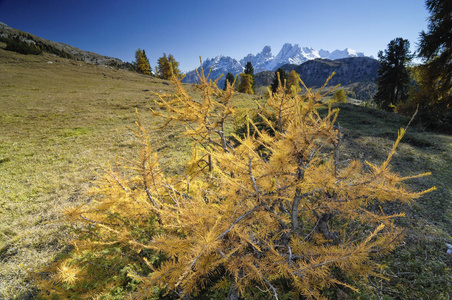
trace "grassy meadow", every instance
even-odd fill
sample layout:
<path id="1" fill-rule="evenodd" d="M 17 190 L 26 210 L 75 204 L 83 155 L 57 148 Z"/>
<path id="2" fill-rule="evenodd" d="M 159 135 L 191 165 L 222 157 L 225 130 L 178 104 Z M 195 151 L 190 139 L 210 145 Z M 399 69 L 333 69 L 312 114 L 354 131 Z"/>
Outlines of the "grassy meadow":
<path id="1" fill-rule="evenodd" d="M 0 299 L 12 298 L 29 290 L 30 286 L 26 279 L 26 270 L 45 264 L 64 248 L 67 237 L 66 225 L 62 216 L 62 210 L 66 207 L 89 201 L 87 193 L 97 173 L 108 167 L 109 162 L 114 163 L 118 156 L 134 155 L 137 144 L 132 133 L 128 128 L 133 128 L 137 108 L 145 124 L 151 124 L 153 119 L 150 112 L 152 91 L 166 93 L 172 91 L 167 82 L 126 71 L 112 69 L 64 59 L 48 55 L 32 56 L 22 55 L 0 49 Z M 188 153 L 182 144 L 166 146 L 165 142 L 171 139 L 175 133 L 160 132 L 154 135 L 156 142 L 174 152 L 184 148 L 177 156 L 181 163 Z"/>
<path id="2" fill-rule="evenodd" d="M 148 108 L 153 106 L 152 92 L 171 93 L 172 86 L 166 81 L 123 70 L 118 70 L 65 59 L 46 54 L 36 56 L 13 53 L 0 48 L 0 299 L 24 299 L 33 294 L 33 284 L 26 273 L 46 264 L 66 248 L 70 237 L 70 225 L 65 220 L 62 212 L 66 208 L 91 201 L 88 192 L 98 174 L 121 157 L 135 155 L 138 144 L 129 128 L 134 126 L 137 109 L 144 124 L 158 125 Z M 452 244 L 452 137 L 425 131 L 421 128 L 410 127 L 392 163 L 393 169 L 404 175 L 432 172 L 432 176 L 412 180 L 408 183 L 414 190 L 423 190 L 435 185 L 438 189 L 405 208 L 408 215 L 397 222 L 405 228 L 405 244 L 398 248 L 391 257 L 380 258 L 386 279 L 373 279 L 360 295 L 350 295 L 364 299 L 378 299 L 384 295 L 390 299 L 449 299 L 452 295 L 452 256 L 447 254 L 445 243 Z M 339 122 L 344 134 L 341 155 L 343 159 L 352 158 L 374 162 L 382 162 L 389 152 L 400 128 L 409 122 L 398 115 L 342 103 Z M 177 138 L 180 128 L 162 130 L 152 129 L 151 138 L 162 154 L 162 161 L 169 173 L 181 173 L 180 165 L 190 156 L 190 141 Z M 242 96 L 245 103 L 251 103 L 252 96 Z M 390 213 L 392 208 L 385 205 L 382 209 Z M 190 85 L 187 91 L 196 93 Z"/>

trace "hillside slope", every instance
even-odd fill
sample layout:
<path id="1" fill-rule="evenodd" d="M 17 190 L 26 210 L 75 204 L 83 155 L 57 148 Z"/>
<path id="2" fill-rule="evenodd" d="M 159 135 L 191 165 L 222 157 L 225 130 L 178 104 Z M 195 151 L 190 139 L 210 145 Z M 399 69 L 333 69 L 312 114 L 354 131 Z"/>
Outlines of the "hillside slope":
<path id="1" fill-rule="evenodd" d="M 76 60 L 103 65 L 124 67 L 125 63 L 119 59 L 102 55 L 92 52 L 82 50 L 73 46 L 45 39 L 32 34 L 15 29 L 1 22 L 0 23 L 0 39 L 2 38 L 17 39 L 28 44 L 38 45 L 43 49 L 48 49 L 48 51 L 63 57 L 69 57 Z"/>

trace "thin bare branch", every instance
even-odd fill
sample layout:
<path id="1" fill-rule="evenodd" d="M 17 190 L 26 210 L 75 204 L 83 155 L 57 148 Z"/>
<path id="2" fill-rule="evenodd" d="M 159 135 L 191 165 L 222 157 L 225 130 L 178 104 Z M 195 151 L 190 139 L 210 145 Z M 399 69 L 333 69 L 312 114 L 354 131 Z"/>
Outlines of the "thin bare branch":
<path id="1" fill-rule="evenodd" d="M 249 174 L 251 178 L 255 192 L 257 193 L 255 194 L 259 194 L 259 190 L 257 186 L 256 181 L 253 174 L 252 169 L 252 164 L 251 157 L 250 155 L 248 156 L 249 160 L 248 158 L 249 162 L 248 164 L 249 170 Z"/>
<path id="2" fill-rule="evenodd" d="M 228 229 L 218 236 L 216 240 L 221 239 L 229 233 L 235 226 L 235 225 L 243 219 L 245 218 L 264 205 L 265 204 L 261 203 L 257 205 L 254 208 L 247 212 L 242 215 L 235 220 Z"/>

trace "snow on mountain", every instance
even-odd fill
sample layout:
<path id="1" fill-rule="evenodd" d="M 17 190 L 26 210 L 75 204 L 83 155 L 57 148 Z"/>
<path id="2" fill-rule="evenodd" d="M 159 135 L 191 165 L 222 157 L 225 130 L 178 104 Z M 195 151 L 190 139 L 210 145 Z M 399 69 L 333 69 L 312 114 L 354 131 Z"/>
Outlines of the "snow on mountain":
<path id="1" fill-rule="evenodd" d="M 279 53 L 276 56 L 267 66 L 267 70 L 275 70 L 279 67 L 285 64 L 296 64 L 298 65 L 308 60 L 305 54 L 310 55 L 313 53 L 307 48 L 302 48 L 297 44 L 293 45 L 289 43 L 285 43 Z M 308 53 L 305 53 L 305 49 L 306 51 Z"/>
<path id="2" fill-rule="evenodd" d="M 331 52 L 322 49 L 318 51 L 310 47 L 301 47 L 297 44 L 293 45 L 289 43 L 285 43 L 277 55 L 273 56 L 270 46 L 265 46 L 262 51 L 255 55 L 249 54 L 239 61 L 228 56 L 224 56 L 220 55 L 214 58 L 203 61 L 203 68 L 206 76 L 212 66 L 211 79 L 215 79 L 223 74 L 225 75 L 229 72 L 235 75 L 242 73 L 247 62 L 251 62 L 255 73 L 266 71 L 274 71 L 286 64 L 292 64 L 299 65 L 306 61 L 319 58 L 332 60 L 350 57 L 364 57 L 364 54 L 348 48 L 341 50 L 335 50 Z M 197 79 L 196 71 L 194 70 L 187 73 L 183 81 L 189 83 L 194 83 Z M 224 76 L 219 82 L 221 86 L 224 81 Z"/>
<path id="3" fill-rule="evenodd" d="M 210 79 L 215 80 L 223 74 L 224 75 L 220 82 L 224 82 L 225 75 L 229 72 L 235 75 L 240 73 L 244 71 L 244 67 L 236 60 L 228 56 L 219 55 L 214 58 L 207 59 L 202 63 L 203 69 L 206 76 L 211 68 Z M 196 69 L 192 71 L 188 72 L 182 82 L 193 83 L 197 82 L 198 77 L 197 76 Z M 198 68 L 198 72 L 200 72 L 200 68 Z"/>
<path id="4" fill-rule="evenodd" d="M 256 73 L 263 71 L 268 70 L 267 66 L 274 58 L 274 57 L 271 51 L 271 47 L 269 46 L 265 46 L 261 52 L 255 55 L 252 54 L 248 54 L 247 56 L 240 60 L 240 65 L 244 66 L 248 63 L 246 62 L 251 62 L 253 66 L 255 74 Z"/>
<path id="5" fill-rule="evenodd" d="M 365 57 L 365 55 L 364 54 L 360 52 L 356 52 L 356 51 L 352 49 L 347 48 L 343 50 L 334 50 L 334 51 L 330 53 L 329 51 L 321 50 L 319 52 L 323 58 L 331 59 L 332 60 L 345 58 L 350 57 Z"/>

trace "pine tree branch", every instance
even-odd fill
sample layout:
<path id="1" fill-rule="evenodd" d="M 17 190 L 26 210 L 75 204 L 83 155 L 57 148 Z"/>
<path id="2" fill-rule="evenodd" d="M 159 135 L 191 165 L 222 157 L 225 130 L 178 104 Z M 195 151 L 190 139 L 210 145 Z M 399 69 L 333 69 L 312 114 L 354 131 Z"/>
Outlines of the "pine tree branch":
<path id="1" fill-rule="evenodd" d="M 329 264 L 352 257 L 352 254 L 348 254 L 335 259 L 328 260 L 317 264 L 316 264 L 306 267 L 293 273 L 293 274 L 297 276 L 304 277 L 304 276 L 302 273 L 302 272 L 307 270 L 316 268 L 321 267 L 325 265 Z"/>
<path id="2" fill-rule="evenodd" d="M 262 194 L 264 196 L 268 196 L 276 194 L 293 186 L 294 185 L 287 185 L 282 187 L 269 192 Z M 292 175 L 294 174 L 290 174 L 288 175 Z"/>
<path id="3" fill-rule="evenodd" d="M 145 189 L 146 194 L 148 198 L 154 206 L 155 207 L 157 207 L 157 205 L 152 196 L 150 193 L 145 175 L 144 173 L 143 176 L 143 182 Z M 143 173 L 145 170 L 145 163 L 143 160 Z"/>
<path id="4" fill-rule="evenodd" d="M 195 264 L 201 256 L 203 254 L 204 250 L 202 250 L 195 259 L 194 258 L 187 270 L 180 276 L 178 281 L 175 286 L 178 287 L 182 281 L 188 274 L 192 269 Z M 204 249 L 206 248 L 205 246 Z"/>

